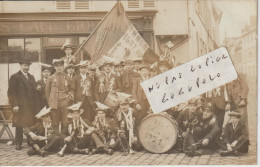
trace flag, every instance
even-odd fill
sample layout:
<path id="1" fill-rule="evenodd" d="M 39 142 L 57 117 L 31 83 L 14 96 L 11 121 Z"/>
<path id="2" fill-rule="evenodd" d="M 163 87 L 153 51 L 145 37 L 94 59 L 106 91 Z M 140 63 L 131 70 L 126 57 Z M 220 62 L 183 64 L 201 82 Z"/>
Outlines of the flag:
<path id="1" fill-rule="evenodd" d="M 81 48 L 86 55 L 91 58 L 91 63 L 94 63 L 101 59 L 104 56 L 112 57 L 121 60 L 129 60 L 142 57 L 145 62 L 149 63 L 153 63 L 159 60 L 159 56 L 152 51 L 149 46 L 144 40 L 133 25 L 127 16 L 124 10 L 122 3 L 118 1 L 114 6 L 107 14 L 90 35 L 87 40 L 83 43 Z"/>

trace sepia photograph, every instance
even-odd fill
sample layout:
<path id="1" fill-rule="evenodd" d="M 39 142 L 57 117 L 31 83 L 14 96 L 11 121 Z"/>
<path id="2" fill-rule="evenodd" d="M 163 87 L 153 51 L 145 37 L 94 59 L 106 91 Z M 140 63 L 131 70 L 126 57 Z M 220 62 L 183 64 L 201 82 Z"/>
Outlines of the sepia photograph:
<path id="1" fill-rule="evenodd" d="M 29 1 L 0 0 L 0 166 L 139 166 L 164 165 L 257 165 L 257 152 L 258 98 L 257 63 L 258 53 L 257 49 L 258 35 L 257 0 L 99 0 Z"/>

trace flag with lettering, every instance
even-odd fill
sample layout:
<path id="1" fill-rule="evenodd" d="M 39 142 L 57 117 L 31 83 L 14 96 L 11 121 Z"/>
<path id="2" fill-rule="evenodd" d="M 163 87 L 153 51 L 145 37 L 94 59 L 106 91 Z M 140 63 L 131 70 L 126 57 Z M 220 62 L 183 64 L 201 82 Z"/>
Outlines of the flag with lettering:
<path id="1" fill-rule="evenodd" d="M 148 63 L 152 63 L 159 60 L 159 56 L 152 51 L 149 46 L 138 32 L 129 19 L 126 14 L 123 7 L 122 3 L 118 1 L 114 6 L 107 14 L 90 35 L 87 40 L 83 43 L 81 48 L 86 55 L 91 58 L 91 62 L 94 63 L 101 59 L 104 56 L 112 57 L 118 60 L 129 60 L 139 58 L 143 58 L 144 61 Z"/>

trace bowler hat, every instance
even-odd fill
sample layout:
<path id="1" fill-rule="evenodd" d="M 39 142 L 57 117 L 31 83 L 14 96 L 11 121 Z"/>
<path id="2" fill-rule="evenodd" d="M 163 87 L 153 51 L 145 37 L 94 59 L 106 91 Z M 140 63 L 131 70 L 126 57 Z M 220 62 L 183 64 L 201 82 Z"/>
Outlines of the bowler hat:
<path id="1" fill-rule="evenodd" d="M 170 67 L 170 66 L 168 62 L 164 60 L 161 60 L 160 62 L 159 60 L 158 67 L 164 65 L 168 67 L 169 69 Z"/>
<path id="2" fill-rule="evenodd" d="M 242 117 L 241 116 L 241 114 L 235 111 L 233 111 L 228 114 L 230 116 L 234 116 L 238 118 Z"/>
<path id="3" fill-rule="evenodd" d="M 19 61 L 19 64 L 23 65 L 21 64 L 26 64 L 31 65 L 32 64 L 30 60 L 24 59 L 23 59 Z"/>

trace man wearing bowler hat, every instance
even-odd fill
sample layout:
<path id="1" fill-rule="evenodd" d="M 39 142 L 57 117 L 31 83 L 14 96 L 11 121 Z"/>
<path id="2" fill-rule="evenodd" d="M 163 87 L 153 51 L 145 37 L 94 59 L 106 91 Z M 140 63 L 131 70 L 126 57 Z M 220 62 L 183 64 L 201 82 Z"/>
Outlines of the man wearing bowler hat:
<path id="1" fill-rule="evenodd" d="M 38 93 L 36 89 L 36 84 L 37 86 L 35 79 L 33 75 L 29 74 L 29 71 L 31 63 L 27 60 L 24 60 L 19 62 L 21 69 L 20 71 L 12 75 L 11 76 L 9 82 L 9 86 L 7 94 L 8 94 L 9 101 L 13 109 L 14 115 L 14 119 L 13 126 L 16 127 L 15 137 L 16 143 L 16 149 L 21 151 L 21 147 L 23 139 L 23 128 L 33 125 L 34 121 L 34 115 L 39 112 L 40 108 L 39 99 Z"/>

